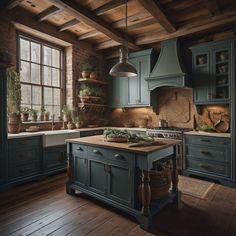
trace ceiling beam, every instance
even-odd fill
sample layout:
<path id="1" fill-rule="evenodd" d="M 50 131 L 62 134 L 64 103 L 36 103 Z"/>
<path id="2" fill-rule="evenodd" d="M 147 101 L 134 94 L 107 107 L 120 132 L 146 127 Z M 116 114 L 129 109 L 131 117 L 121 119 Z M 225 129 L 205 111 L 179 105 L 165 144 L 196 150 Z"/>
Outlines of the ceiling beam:
<path id="1" fill-rule="evenodd" d="M 101 6 L 96 9 L 95 8 L 95 13 L 97 16 L 102 15 L 105 13 L 106 13 L 125 4 L 126 2 L 126 0 L 112 0 L 112 1 L 105 4 Z"/>
<path id="2" fill-rule="evenodd" d="M 168 16 L 162 8 L 160 4 L 157 1 L 153 0 L 138 0 L 139 3 L 155 18 L 163 27 L 167 32 L 172 33 L 176 31 L 177 30 L 176 27 L 173 22 L 172 23 Z"/>
<path id="3" fill-rule="evenodd" d="M 11 9 L 12 9 L 17 6 L 22 2 L 24 1 L 22 0 L 11 0 L 7 2 L 6 8 L 10 10 Z"/>
<path id="4" fill-rule="evenodd" d="M 220 14 L 221 10 L 220 11 L 220 7 L 217 1 L 218 0 L 204 0 L 204 3 L 207 8 L 212 16 L 214 16 Z"/>
<path id="5" fill-rule="evenodd" d="M 89 32 L 81 35 L 79 37 L 78 35 L 78 40 L 82 40 L 90 38 L 101 34 L 102 33 L 96 30 L 93 30 Z"/>
<path id="6" fill-rule="evenodd" d="M 59 8 L 63 8 L 64 10 L 68 12 L 77 19 L 92 27 L 97 30 L 101 32 L 119 44 L 126 44 L 127 47 L 132 49 L 134 50 L 138 50 L 140 49 L 129 36 L 125 36 L 121 34 L 122 33 L 112 28 L 111 27 L 107 22 L 102 19 L 98 17 L 92 12 L 75 2 L 67 0 L 49 0 L 50 2 Z"/>
<path id="7" fill-rule="evenodd" d="M 42 21 L 45 20 L 50 17 L 57 14 L 63 10 L 62 8 L 59 8 L 53 5 L 49 7 L 37 15 L 36 18 L 38 21 Z"/>
<path id="8" fill-rule="evenodd" d="M 159 42 L 165 40 L 177 37 L 185 36 L 193 34 L 202 32 L 206 32 L 217 28 L 226 27 L 227 25 L 234 24 L 236 23 L 236 16 L 235 11 L 230 11 L 224 14 L 206 19 L 201 20 L 197 22 L 190 23 L 180 28 L 176 32 L 172 33 L 168 33 L 163 30 L 162 31 L 162 32 L 159 31 L 146 33 L 137 37 L 136 42 L 137 45 L 141 45 Z"/>
<path id="9" fill-rule="evenodd" d="M 141 28 L 147 26 L 149 26 L 156 23 L 157 24 L 156 20 L 154 19 L 149 19 L 144 21 L 143 21 L 136 24 L 134 24 L 130 26 L 128 26 L 128 31 L 130 31 Z"/>
<path id="10" fill-rule="evenodd" d="M 81 22 L 76 19 L 73 19 L 59 26 L 58 29 L 60 31 L 64 31 L 70 28 L 79 23 Z"/>
<path id="11" fill-rule="evenodd" d="M 106 41 L 96 45 L 95 48 L 95 50 L 101 50 L 105 49 L 110 48 L 121 45 L 121 44 L 118 43 L 112 40 L 107 40 L 109 41 Z"/>
<path id="12" fill-rule="evenodd" d="M 128 23 L 128 28 L 129 26 L 132 22 L 136 22 L 145 18 L 147 18 L 149 14 L 146 12 L 140 12 L 142 13 L 138 13 L 128 17 L 127 19 Z M 114 28 L 120 28 L 125 27 L 126 22 L 125 19 L 120 19 L 122 20 L 119 20 L 111 24 L 113 25 L 110 25 Z"/>

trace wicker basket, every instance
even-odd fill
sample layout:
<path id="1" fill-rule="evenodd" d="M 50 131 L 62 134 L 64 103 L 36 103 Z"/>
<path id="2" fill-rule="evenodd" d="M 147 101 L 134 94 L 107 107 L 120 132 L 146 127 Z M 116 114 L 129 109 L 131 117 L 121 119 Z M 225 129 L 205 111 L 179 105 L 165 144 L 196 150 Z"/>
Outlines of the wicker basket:
<path id="1" fill-rule="evenodd" d="M 163 167 L 163 169 L 159 171 L 155 170 L 151 170 L 149 173 L 150 179 L 151 199 L 151 200 L 155 200 L 165 196 L 167 195 L 171 184 L 171 172 L 169 168 Z"/>

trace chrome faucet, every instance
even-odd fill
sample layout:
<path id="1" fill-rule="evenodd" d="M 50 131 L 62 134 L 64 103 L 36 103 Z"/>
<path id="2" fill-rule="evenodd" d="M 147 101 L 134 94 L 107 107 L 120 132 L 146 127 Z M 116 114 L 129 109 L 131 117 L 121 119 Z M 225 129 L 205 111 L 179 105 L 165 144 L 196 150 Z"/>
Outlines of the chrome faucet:
<path id="1" fill-rule="evenodd" d="M 54 118 L 54 114 L 52 114 L 52 130 L 56 129 L 55 128 Z"/>

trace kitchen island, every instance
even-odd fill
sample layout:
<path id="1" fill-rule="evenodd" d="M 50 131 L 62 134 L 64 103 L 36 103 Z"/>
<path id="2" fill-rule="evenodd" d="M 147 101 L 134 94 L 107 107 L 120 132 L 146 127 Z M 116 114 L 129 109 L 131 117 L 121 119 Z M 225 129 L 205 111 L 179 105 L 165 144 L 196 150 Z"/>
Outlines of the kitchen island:
<path id="1" fill-rule="evenodd" d="M 69 179 L 67 185 L 67 193 L 71 194 L 75 194 L 77 190 L 93 197 L 122 210 L 134 216 L 139 221 L 142 228 L 149 230 L 152 226 L 152 217 L 164 206 L 170 202 L 178 203 L 178 194 L 176 168 L 175 146 L 181 142 L 177 140 L 161 140 L 158 144 L 145 146 L 130 146 L 130 143 L 124 143 L 108 142 L 104 140 L 101 134 L 96 136 L 71 139 L 66 140 L 67 144 L 68 162 L 68 175 Z M 172 188 L 166 196 L 151 202 L 150 178 L 149 173 L 153 168 L 155 162 L 164 160 L 168 161 L 172 160 Z"/>

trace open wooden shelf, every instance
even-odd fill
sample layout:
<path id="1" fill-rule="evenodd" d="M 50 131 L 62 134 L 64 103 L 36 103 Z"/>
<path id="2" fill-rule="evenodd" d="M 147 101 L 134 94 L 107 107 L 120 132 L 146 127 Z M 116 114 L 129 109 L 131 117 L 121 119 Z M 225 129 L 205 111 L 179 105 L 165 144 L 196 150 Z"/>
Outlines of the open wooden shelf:
<path id="1" fill-rule="evenodd" d="M 90 112 L 97 112 L 101 113 L 105 111 L 107 109 L 107 105 L 102 104 L 86 103 L 78 103 L 78 107 L 81 111 Z"/>
<path id="2" fill-rule="evenodd" d="M 88 78 L 79 78 L 78 81 L 81 82 L 86 82 L 90 83 L 101 84 L 105 85 L 108 83 L 106 82 L 101 80 L 97 80 Z"/>

